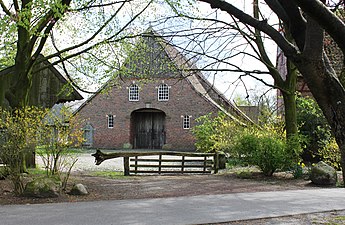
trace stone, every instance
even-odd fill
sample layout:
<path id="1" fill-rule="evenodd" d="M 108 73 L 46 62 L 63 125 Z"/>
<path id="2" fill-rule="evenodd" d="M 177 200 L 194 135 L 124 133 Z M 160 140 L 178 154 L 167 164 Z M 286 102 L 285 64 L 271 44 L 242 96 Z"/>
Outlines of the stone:
<path id="1" fill-rule="evenodd" d="M 316 164 L 317 165 L 312 166 L 311 171 L 310 178 L 313 183 L 319 185 L 335 185 L 337 181 L 337 174 L 335 169 L 324 162 L 322 161 L 321 161 Z"/>
<path id="2" fill-rule="evenodd" d="M 162 150 L 172 150 L 172 145 L 170 144 L 165 144 L 162 146 Z"/>
<path id="3" fill-rule="evenodd" d="M 72 188 L 69 194 L 72 195 L 87 195 L 89 194 L 85 186 L 84 185 L 79 183 L 80 184 L 75 184 Z"/>
<path id="4" fill-rule="evenodd" d="M 124 149 L 132 149 L 133 148 L 132 144 L 128 143 L 124 143 L 123 146 Z"/>
<path id="5" fill-rule="evenodd" d="M 60 196 L 61 190 L 61 185 L 62 187 L 61 181 L 55 178 L 42 177 L 34 180 L 28 183 L 25 187 L 23 194 L 23 196 L 29 197 L 44 198 L 55 198 Z"/>

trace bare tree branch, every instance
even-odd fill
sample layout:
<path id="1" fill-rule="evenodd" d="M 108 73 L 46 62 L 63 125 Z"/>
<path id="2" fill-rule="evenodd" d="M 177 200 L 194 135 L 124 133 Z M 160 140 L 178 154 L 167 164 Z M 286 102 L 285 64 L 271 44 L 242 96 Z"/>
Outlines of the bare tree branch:
<path id="1" fill-rule="evenodd" d="M 74 53 L 68 56 L 64 57 L 66 60 L 87 52 L 92 49 L 102 44 L 107 43 L 114 43 L 118 42 L 127 38 L 132 38 L 136 36 L 134 35 L 125 36 L 112 40 L 120 34 L 134 21 L 152 4 L 153 0 L 151 0 L 148 4 L 120 29 L 113 35 L 88 47 L 84 49 Z M 87 40 L 79 44 L 60 50 L 60 52 L 52 54 L 48 56 L 44 57 L 44 60 L 50 59 L 54 57 L 56 57 L 60 54 L 68 52 L 72 50 L 74 50 L 87 44 L 94 39 L 99 32 L 106 26 L 104 24 L 94 35 Z M 119 13 L 119 9 L 112 15 L 114 16 Z M 52 64 L 57 64 L 61 62 L 61 60 L 59 60 L 55 62 Z M 110 23 L 110 20 L 106 21 Z M 123 7 L 124 3 L 123 4 L 121 7 Z M 140 35 L 135 35 L 138 36 Z"/>
<path id="2" fill-rule="evenodd" d="M 219 9 L 228 13 L 236 17 L 239 21 L 247 24 L 253 27 L 256 27 L 257 29 L 271 37 L 284 52 L 286 56 L 293 57 L 294 57 L 298 54 L 298 50 L 294 45 L 290 43 L 277 31 L 269 25 L 268 25 L 266 21 L 260 21 L 254 18 L 233 6 L 233 5 L 225 1 L 202 0 L 198 0 L 204 2 L 205 2 L 210 4 L 211 8 L 214 8 Z"/>
<path id="3" fill-rule="evenodd" d="M 124 0 L 120 1 L 116 1 L 108 3 L 92 5 L 92 2 L 89 3 L 91 4 L 87 4 L 83 7 L 75 9 L 71 9 L 72 12 L 78 12 L 94 8 L 98 8 L 110 6 L 122 3 L 125 3 L 133 1 L 134 0 Z"/>
<path id="4" fill-rule="evenodd" d="M 14 16 L 9 10 L 4 3 L 3 0 L 0 0 L 0 5 L 3 10 L 6 14 L 12 18 L 14 18 Z"/>

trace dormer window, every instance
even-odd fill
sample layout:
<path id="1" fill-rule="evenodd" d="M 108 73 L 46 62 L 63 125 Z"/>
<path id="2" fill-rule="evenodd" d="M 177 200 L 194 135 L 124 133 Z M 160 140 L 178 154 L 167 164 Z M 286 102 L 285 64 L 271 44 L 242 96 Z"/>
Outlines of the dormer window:
<path id="1" fill-rule="evenodd" d="M 166 84 L 162 83 L 164 84 L 161 84 L 158 88 L 158 101 L 168 101 L 169 99 L 169 89 L 170 87 Z"/>
<path id="2" fill-rule="evenodd" d="M 138 85 L 134 84 L 132 84 L 129 88 L 129 101 L 139 101 L 139 89 Z"/>

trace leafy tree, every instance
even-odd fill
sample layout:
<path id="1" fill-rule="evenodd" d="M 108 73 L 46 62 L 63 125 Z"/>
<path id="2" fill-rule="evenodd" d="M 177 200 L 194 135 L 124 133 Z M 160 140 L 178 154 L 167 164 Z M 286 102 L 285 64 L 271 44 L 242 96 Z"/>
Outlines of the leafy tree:
<path id="1" fill-rule="evenodd" d="M 259 20 L 243 12 L 229 2 L 220 0 L 199 0 L 209 4 L 212 8 L 221 10 L 225 12 L 247 26 L 254 27 L 269 36 L 279 47 L 283 51 L 285 55 L 296 67 L 303 76 L 307 83 L 313 95 L 324 114 L 339 145 L 342 157 L 342 169 L 344 179 L 345 177 L 345 140 L 344 136 L 345 130 L 345 89 L 339 80 L 326 55 L 323 48 L 324 42 L 324 31 L 326 31 L 335 41 L 344 54 L 345 50 L 345 26 L 341 19 L 331 11 L 321 2 L 317 0 L 296 0 L 292 1 L 266 0 L 265 2 L 271 9 L 287 26 L 291 35 L 291 39 L 286 39 L 274 25 L 270 25 L 266 20 Z"/>
<path id="2" fill-rule="evenodd" d="M 133 22 L 138 21 L 145 11 L 154 4 L 154 0 L 142 1 L 129 0 L 121 1 L 108 1 L 98 0 L 94 1 L 50 0 L 12 0 L 6 1 L 0 0 L 0 70 L 5 69 L 10 73 L 0 72 L 0 107 L 12 109 L 16 118 L 16 110 L 24 110 L 29 104 L 31 89 L 38 87 L 32 83 L 34 74 L 45 68 L 39 65 L 48 59 L 53 65 L 57 65 L 74 87 L 87 93 L 93 93 L 84 88 L 95 84 L 80 78 L 88 78 L 92 81 L 102 80 L 102 74 L 106 74 L 108 79 L 121 62 L 122 55 L 117 53 L 117 49 L 126 47 L 125 38 L 135 38 Z M 17 148 L 18 154 L 23 154 L 18 161 L 18 171 L 25 171 L 25 152 Z M 34 144 L 28 151 L 34 151 Z M 25 120 L 24 117 L 17 120 Z M 21 188 L 17 188 L 19 193 Z"/>
<path id="3" fill-rule="evenodd" d="M 90 78 L 90 73 L 94 74 L 96 67 L 100 74 L 118 67 L 121 56 L 115 54 L 114 46 L 121 45 L 126 37 L 134 37 L 132 23 L 137 20 L 153 4 L 153 0 L 137 2 L 133 0 L 117 1 L 83 1 L 61 0 L 56 1 L 44 0 L 29 0 L 19 1 L 15 0 L 7 1 L 0 0 L 0 41 L 1 69 L 11 65 L 11 77 L 9 82 L 0 81 L 0 106 L 4 106 L 5 97 L 9 102 L 9 106 L 14 109 L 28 104 L 28 94 L 32 84 L 32 78 L 35 71 L 35 65 L 47 60 L 51 60 L 53 65 L 59 64 L 71 83 L 80 90 L 88 91 L 81 88 L 77 81 L 78 77 L 73 78 L 67 70 L 69 68 L 76 70 L 80 75 L 87 71 L 86 76 Z M 85 60 L 90 62 L 90 67 L 86 66 Z M 42 53 L 45 57 L 39 57 Z"/>
<path id="4" fill-rule="evenodd" d="M 194 58 L 203 58 L 206 62 L 202 64 L 200 71 L 227 72 L 232 72 L 231 75 L 235 74 L 239 74 L 239 80 L 246 85 L 242 78 L 248 76 L 270 87 L 279 89 L 282 94 L 285 108 L 286 136 L 292 136 L 297 135 L 296 106 L 296 97 L 295 93 L 296 89 L 297 72 L 294 65 L 289 60 L 286 64 L 284 69 L 285 73 L 281 73 L 280 68 L 277 68 L 273 60 L 269 57 L 268 46 L 265 42 L 269 39 L 260 29 L 243 24 L 232 16 L 232 18 L 227 18 L 219 11 L 202 16 L 197 15 L 193 17 L 190 13 L 185 14 L 179 11 L 177 5 L 174 10 L 178 12 L 178 16 L 191 20 L 195 23 L 199 23 L 199 27 L 194 27 L 188 34 L 184 29 L 176 35 L 186 37 L 190 40 L 188 47 L 182 48 L 184 52 L 194 54 Z M 244 66 L 238 65 L 234 65 L 234 60 L 238 57 L 245 57 L 257 60 L 259 69 L 249 69 Z M 252 18 L 255 20 L 269 20 L 261 10 L 260 5 L 257 0 L 254 0 L 252 6 Z M 263 75 L 270 75 L 274 81 L 273 85 L 263 79 Z M 289 40 L 290 33 L 287 29 L 283 29 L 282 35 Z M 286 24 L 282 23 L 280 27 L 286 28 Z"/>

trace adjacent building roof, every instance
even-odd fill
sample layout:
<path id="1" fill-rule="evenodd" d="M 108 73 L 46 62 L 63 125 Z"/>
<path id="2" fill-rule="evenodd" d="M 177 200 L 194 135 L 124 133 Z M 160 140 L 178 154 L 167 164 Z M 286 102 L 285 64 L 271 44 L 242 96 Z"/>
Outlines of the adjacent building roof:
<path id="1" fill-rule="evenodd" d="M 30 97 L 29 104 L 39 106 L 51 108 L 55 104 L 78 100 L 82 100 L 83 98 L 71 85 L 64 77 L 48 60 L 44 60 L 43 62 L 33 68 L 39 72 L 33 73 L 33 81 L 32 87 L 30 91 Z M 11 79 L 13 72 L 14 67 L 12 66 L 0 71 L 0 79 L 2 82 L 2 86 L 4 92 L 11 82 Z"/>

